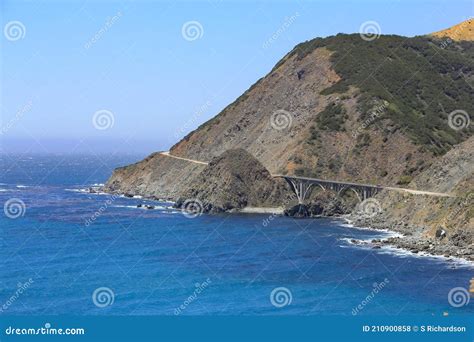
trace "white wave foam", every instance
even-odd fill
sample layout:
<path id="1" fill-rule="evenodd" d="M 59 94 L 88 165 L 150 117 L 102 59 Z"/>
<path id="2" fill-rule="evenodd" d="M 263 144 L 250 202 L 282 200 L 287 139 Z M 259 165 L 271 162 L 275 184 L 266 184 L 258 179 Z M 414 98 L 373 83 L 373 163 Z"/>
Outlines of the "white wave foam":
<path id="1" fill-rule="evenodd" d="M 71 189 L 67 188 L 63 190 L 66 190 L 64 191 L 77 192 L 88 192 L 87 189 Z"/>
<path id="2" fill-rule="evenodd" d="M 345 218 L 346 223 L 342 223 L 338 222 L 339 226 L 361 230 L 384 233 L 384 237 L 403 237 L 404 235 L 398 232 L 388 229 L 378 229 L 370 227 L 363 227 L 354 225 L 349 219 Z"/>
<path id="3" fill-rule="evenodd" d="M 95 195 L 110 195 L 109 193 L 98 191 L 90 192 L 90 188 L 78 188 L 74 189 L 66 188 L 63 190 L 67 191 L 80 193 L 84 194 Z"/>
<path id="4" fill-rule="evenodd" d="M 155 207 L 152 209 L 148 209 L 145 204 L 141 207 L 137 207 L 137 205 L 115 205 L 112 207 L 121 208 L 130 208 L 134 209 L 153 210 L 169 210 L 173 209 L 173 208 L 169 206 L 165 206 L 153 205 Z"/>
<path id="5" fill-rule="evenodd" d="M 346 246 L 338 246 L 343 248 L 354 247 L 373 251 L 379 254 L 392 255 L 403 258 L 411 257 L 416 258 L 427 258 L 439 261 L 446 263 L 446 266 L 452 266 L 461 267 L 474 268 L 474 262 L 464 259 L 452 256 L 448 257 L 441 255 L 436 255 L 421 251 L 417 253 L 411 251 L 403 248 L 398 248 L 392 245 L 383 245 L 376 249 L 373 248 L 374 245 L 372 243 L 373 238 L 367 239 L 341 238 L 338 240 L 346 242 Z M 358 243 L 351 241 L 353 240 L 357 241 Z"/>

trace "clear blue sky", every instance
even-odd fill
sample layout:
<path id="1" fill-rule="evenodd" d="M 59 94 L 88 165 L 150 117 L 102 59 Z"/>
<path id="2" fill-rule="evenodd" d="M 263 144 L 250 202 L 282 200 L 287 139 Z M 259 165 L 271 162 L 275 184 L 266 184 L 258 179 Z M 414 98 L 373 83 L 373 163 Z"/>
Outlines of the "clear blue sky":
<path id="1" fill-rule="evenodd" d="M 362 23 L 371 20 L 378 22 L 383 34 L 418 35 L 446 28 L 474 15 L 473 1 L 417 1 L 413 0 L 383 1 L 224 1 L 218 0 L 196 1 L 35 1 L 1 0 L 1 84 L 2 150 L 18 152 L 82 152 L 91 149 L 102 151 L 121 149 L 126 152 L 166 150 L 180 137 L 215 115 L 257 80 L 268 72 L 276 62 L 296 44 L 315 37 L 358 32 Z M 91 122 L 95 112 L 104 108 L 113 113 L 114 125 L 105 130 L 97 130 Z M 202 27 L 202 37 L 191 41 L 183 38 L 182 27 L 187 21 L 198 21 Z M 19 21 L 25 27 L 23 39 L 7 40 L 4 27 L 13 21 Z M 274 33 L 277 38 L 268 43 Z"/>

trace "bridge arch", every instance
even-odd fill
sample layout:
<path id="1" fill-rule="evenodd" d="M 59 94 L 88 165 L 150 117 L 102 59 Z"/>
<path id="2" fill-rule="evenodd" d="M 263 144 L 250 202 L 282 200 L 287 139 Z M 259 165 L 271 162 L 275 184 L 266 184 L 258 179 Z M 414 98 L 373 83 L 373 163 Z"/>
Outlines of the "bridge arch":
<path id="1" fill-rule="evenodd" d="M 345 192 L 349 190 L 353 192 L 357 197 L 357 199 L 361 202 L 366 199 L 373 196 L 381 190 L 381 187 L 375 185 L 351 183 L 349 182 L 324 180 L 304 177 L 278 175 L 274 177 L 280 177 L 285 179 L 294 193 L 296 194 L 299 204 L 304 204 L 304 202 L 311 193 L 313 189 L 313 185 L 319 186 L 324 191 L 332 190 L 341 198 Z"/>

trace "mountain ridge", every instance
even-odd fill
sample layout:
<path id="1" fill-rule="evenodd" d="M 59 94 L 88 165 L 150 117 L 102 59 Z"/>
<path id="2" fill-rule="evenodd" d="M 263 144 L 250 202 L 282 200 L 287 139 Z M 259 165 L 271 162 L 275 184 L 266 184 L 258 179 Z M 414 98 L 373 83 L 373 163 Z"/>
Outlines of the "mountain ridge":
<path id="1" fill-rule="evenodd" d="M 191 132 L 169 150 L 172 155 L 195 160 L 210 161 L 233 149 L 243 149 L 256 159 L 272 174 L 283 174 L 404 187 L 434 192 L 436 184 L 423 180 L 423 174 L 451 151 L 464 148 L 464 142 L 472 137 L 474 128 L 471 123 L 474 110 L 474 43 L 467 41 L 447 41 L 434 36 L 422 36 L 410 38 L 394 35 L 383 35 L 372 41 L 367 41 L 357 34 L 341 34 L 331 37 L 313 39 L 297 45 L 278 62 L 275 67 L 217 115 Z M 199 187 L 195 182 L 202 174 L 205 166 L 154 153 L 141 162 L 116 170 L 105 186 L 106 191 L 136 194 L 150 197 L 177 200 L 184 193 L 200 194 L 190 191 Z M 378 198 L 390 208 L 399 200 L 382 194 Z M 469 169 L 464 176 L 456 178 L 453 188 L 464 181 L 471 188 Z M 416 197 L 417 207 L 426 205 L 436 209 L 438 204 Z M 406 220 L 409 207 L 397 211 L 393 218 Z M 472 229 L 470 220 L 459 223 L 465 228 Z M 450 216 L 453 209 L 446 209 L 446 217 Z M 201 193 L 211 194 L 204 186 Z M 422 215 L 416 224 L 428 218 Z M 446 158 L 447 163 L 454 163 L 452 159 Z"/>
<path id="2" fill-rule="evenodd" d="M 474 41 L 474 19 L 470 18 L 460 23 L 443 30 L 438 31 L 430 34 L 430 36 L 441 38 L 448 38 L 452 39 L 456 41 Z"/>

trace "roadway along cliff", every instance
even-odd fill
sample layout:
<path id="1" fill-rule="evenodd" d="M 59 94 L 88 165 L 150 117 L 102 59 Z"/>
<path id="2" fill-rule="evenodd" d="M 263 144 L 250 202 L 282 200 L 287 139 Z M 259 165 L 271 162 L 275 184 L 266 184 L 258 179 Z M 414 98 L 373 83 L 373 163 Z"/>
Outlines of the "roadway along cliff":
<path id="1" fill-rule="evenodd" d="M 458 232 L 473 231 L 470 194 L 473 190 L 472 177 L 473 158 L 463 159 L 472 141 L 474 104 L 474 44 L 469 34 L 459 34 L 460 27 L 468 33 L 473 31 L 473 20 L 468 20 L 455 29 L 442 31 L 433 36 L 405 37 L 387 34 L 369 42 L 357 34 L 318 38 L 299 44 L 278 62 L 273 69 L 215 117 L 194 130 L 171 148 L 169 153 L 154 153 L 141 162 L 116 169 L 105 187 L 105 191 L 135 194 L 181 201 L 184 197 L 195 196 L 210 199 L 212 207 L 225 210 L 241 208 L 245 205 L 266 206 L 286 201 L 286 192 L 270 191 L 273 195 L 257 196 L 252 193 L 251 172 L 218 168 L 233 165 L 229 158 L 219 159 L 229 150 L 244 149 L 271 174 L 281 174 L 407 188 L 422 192 L 450 193 L 457 196 L 433 199 L 410 193 L 382 193 L 375 198 L 386 208 L 380 222 L 420 227 L 423 236 L 431 238 L 442 228 L 450 233 L 444 243 L 456 238 Z M 356 200 L 349 195 L 344 199 L 336 199 L 331 194 L 315 191 L 308 200 L 312 213 L 345 213 L 351 211 Z M 245 193 L 213 194 L 210 189 L 224 183 L 232 193 L 240 186 Z M 322 203 L 336 202 L 336 209 L 326 211 L 321 208 Z M 447 169 L 441 165 L 456 167 L 456 162 L 465 166 L 455 171 Z M 213 173 L 207 162 L 218 166 Z M 230 178 L 219 179 L 221 173 Z"/>
<path id="2" fill-rule="evenodd" d="M 204 168 L 205 164 L 187 163 L 186 159 L 206 162 L 230 149 L 243 148 L 255 157 L 273 174 L 285 174 L 409 188 L 413 179 L 425 170 L 440 156 L 473 134 L 473 125 L 451 128 L 449 114 L 461 109 L 459 120 L 472 120 L 474 90 L 469 84 L 474 76 L 474 44 L 470 41 L 447 40 L 443 38 L 384 36 L 372 41 L 365 41 L 358 35 L 341 35 L 315 39 L 298 45 L 290 52 L 264 77 L 215 117 L 202 125 L 171 148 L 170 155 L 184 159 L 171 158 L 155 153 L 140 163 L 117 169 L 105 187 L 110 191 L 130 192 L 151 196 L 174 199 Z M 471 29 L 472 20 L 462 25 Z M 417 190 L 434 191 L 428 187 Z"/>

